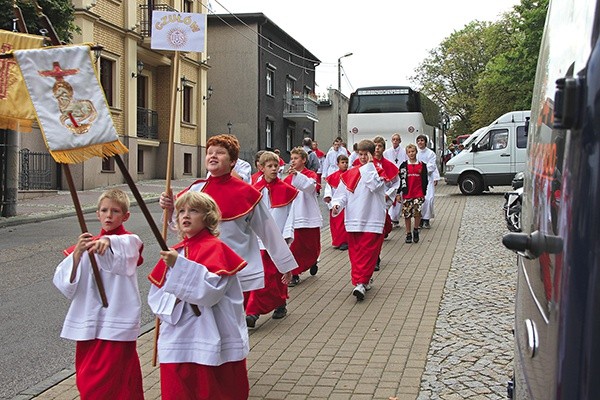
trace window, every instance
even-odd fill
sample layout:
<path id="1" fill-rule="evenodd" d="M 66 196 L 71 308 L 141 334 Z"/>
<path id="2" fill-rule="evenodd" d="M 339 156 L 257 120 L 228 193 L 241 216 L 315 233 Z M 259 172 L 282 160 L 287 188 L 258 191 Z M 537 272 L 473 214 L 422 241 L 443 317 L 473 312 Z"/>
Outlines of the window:
<path id="1" fill-rule="evenodd" d="M 265 144 L 267 148 L 271 148 L 272 146 L 272 139 L 273 125 L 273 121 L 269 120 L 267 120 L 266 123 L 266 127 L 265 131 L 266 135 L 266 142 Z"/>
<path id="2" fill-rule="evenodd" d="M 184 153 L 184 169 L 183 173 L 186 174 L 191 174 L 192 172 L 192 154 L 190 153 Z"/>
<path id="3" fill-rule="evenodd" d="M 270 96 L 274 96 L 274 70 L 271 69 L 267 69 L 266 80 L 266 94 Z"/>
<path id="4" fill-rule="evenodd" d="M 115 63 L 114 61 L 103 57 L 101 57 L 99 63 L 100 61 L 100 82 L 103 88 L 106 99 L 109 106 L 115 106 L 114 102 L 115 98 L 114 93 L 114 80 L 115 70 L 114 72 Z"/>
<path id="5" fill-rule="evenodd" d="M 292 103 L 292 99 L 294 88 L 295 81 L 292 77 L 288 76 L 286 79 L 286 101 L 289 105 L 290 104 Z"/>
<path id="6" fill-rule="evenodd" d="M 517 148 L 526 148 L 527 146 L 527 137 L 525 133 L 525 126 L 518 126 L 517 129 Z"/>
<path id="7" fill-rule="evenodd" d="M 490 150 L 504 149 L 507 145 L 508 133 L 508 129 L 498 129 L 489 131 L 478 143 L 478 147 L 479 151 Z"/>
<path id="8" fill-rule="evenodd" d="M 192 13 L 193 11 L 193 1 L 191 0 L 184 0 L 184 2 L 183 6 L 184 12 L 188 13 Z"/>
<path id="9" fill-rule="evenodd" d="M 192 116 L 192 87 L 188 86 L 183 86 L 183 100 L 182 109 L 183 107 L 182 114 L 183 112 L 182 119 L 184 122 L 193 123 Z"/>
<path id="10" fill-rule="evenodd" d="M 137 173 L 139 174 L 143 174 L 144 172 L 144 151 L 138 148 L 137 169 Z"/>
<path id="11" fill-rule="evenodd" d="M 102 158 L 102 164 L 101 171 L 104 172 L 114 172 L 114 161 L 113 157 Z"/>

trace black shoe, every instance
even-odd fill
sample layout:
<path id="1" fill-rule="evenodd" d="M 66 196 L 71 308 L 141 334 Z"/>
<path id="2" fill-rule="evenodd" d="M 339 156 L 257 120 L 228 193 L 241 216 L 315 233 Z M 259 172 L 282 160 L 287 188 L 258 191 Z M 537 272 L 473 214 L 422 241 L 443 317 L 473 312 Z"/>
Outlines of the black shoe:
<path id="1" fill-rule="evenodd" d="M 405 243 L 412 243 L 413 239 L 412 235 L 411 233 L 407 233 L 406 236 Z"/>
<path id="2" fill-rule="evenodd" d="M 298 275 L 292 275 L 292 279 L 291 280 L 288 284 L 288 287 L 293 287 L 299 284 L 300 280 Z"/>
<path id="3" fill-rule="evenodd" d="M 421 219 L 419 226 L 419 228 L 423 228 L 425 221 L 424 219 Z"/>
<path id="4" fill-rule="evenodd" d="M 315 265 L 311 266 L 309 271 L 312 276 L 316 275 L 318 271 L 318 266 L 317 264 L 313 264 Z"/>
<path id="5" fill-rule="evenodd" d="M 285 305 L 284 306 L 278 307 L 275 309 L 272 315 L 272 319 L 280 319 L 284 318 L 287 314 L 287 309 Z"/>
<path id="6" fill-rule="evenodd" d="M 378 257 L 377 261 L 374 271 L 380 271 L 380 264 L 381 260 L 379 256 Z"/>
<path id="7" fill-rule="evenodd" d="M 425 229 L 429 229 L 431 228 L 429 220 L 425 220 L 422 224 L 421 227 Z"/>
<path id="8" fill-rule="evenodd" d="M 418 243 L 419 241 L 419 230 L 417 229 L 413 229 L 413 243 Z"/>
<path id="9" fill-rule="evenodd" d="M 342 243 L 338 248 L 339 250 L 344 251 L 348 250 L 348 244 L 346 243 Z"/>
<path id="10" fill-rule="evenodd" d="M 259 315 L 247 315 L 246 317 L 246 321 L 247 327 L 252 328 L 254 328 L 256 324 L 256 322 L 259 318 Z"/>

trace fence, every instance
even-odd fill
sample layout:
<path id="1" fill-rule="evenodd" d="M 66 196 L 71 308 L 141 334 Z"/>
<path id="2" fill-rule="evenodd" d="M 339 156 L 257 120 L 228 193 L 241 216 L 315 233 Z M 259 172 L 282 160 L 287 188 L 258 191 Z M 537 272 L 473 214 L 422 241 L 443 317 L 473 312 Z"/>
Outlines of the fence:
<path id="1" fill-rule="evenodd" d="M 56 189 L 56 165 L 49 153 L 37 152 L 33 152 L 26 148 L 19 151 L 20 160 L 19 181 L 19 190 L 49 190 Z"/>

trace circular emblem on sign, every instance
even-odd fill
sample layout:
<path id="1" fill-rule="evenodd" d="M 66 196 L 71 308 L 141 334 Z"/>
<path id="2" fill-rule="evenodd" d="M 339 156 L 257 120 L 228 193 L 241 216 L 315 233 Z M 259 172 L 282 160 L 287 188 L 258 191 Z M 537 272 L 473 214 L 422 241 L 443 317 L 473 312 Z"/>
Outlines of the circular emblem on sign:
<path id="1" fill-rule="evenodd" d="M 172 46 L 176 48 L 180 48 L 182 47 L 187 43 L 188 39 L 187 35 L 185 31 L 178 28 L 174 28 L 169 31 L 167 35 L 169 41 L 172 45 Z"/>
<path id="2" fill-rule="evenodd" d="M 411 133 L 413 133 L 415 130 L 413 126 L 409 126 L 408 128 L 408 132 Z"/>
<path id="3" fill-rule="evenodd" d="M 352 131 L 353 134 L 357 134 L 358 132 L 358 128 L 354 127 L 353 127 L 351 131 Z"/>

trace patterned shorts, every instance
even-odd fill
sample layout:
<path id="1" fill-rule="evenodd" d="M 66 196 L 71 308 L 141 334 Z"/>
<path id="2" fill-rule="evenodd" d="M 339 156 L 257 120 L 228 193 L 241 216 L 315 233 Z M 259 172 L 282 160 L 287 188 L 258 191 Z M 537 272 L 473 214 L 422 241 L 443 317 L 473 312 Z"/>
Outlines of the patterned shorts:
<path id="1" fill-rule="evenodd" d="M 403 200 L 402 209 L 401 213 L 402 213 L 403 218 L 421 217 L 421 210 L 425 200 L 424 198 L 416 198 L 414 199 L 407 199 Z"/>

